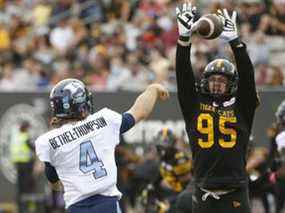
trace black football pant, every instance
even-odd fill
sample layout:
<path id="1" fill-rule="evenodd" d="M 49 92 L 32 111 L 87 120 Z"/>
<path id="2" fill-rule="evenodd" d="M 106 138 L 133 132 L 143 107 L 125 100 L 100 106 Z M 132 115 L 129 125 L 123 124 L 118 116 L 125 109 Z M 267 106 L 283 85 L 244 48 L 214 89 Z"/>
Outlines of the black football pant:
<path id="1" fill-rule="evenodd" d="M 219 195 L 219 199 L 215 198 L 212 196 L 208 196 L 206 199 L 202 200 L 203 195 L 206 193 L 199 188 L 195 187 L 194 191 L 194 195 L 192 198 L 192 213 L 212 213 L 210 212 L 219 213 L 251 213 L 250 209 L 249 198 L 248 190 L 247 188 L 237 189 L 233 191 L 223 195 Z"/>
<path id="2" fill-rule="evenodd" d="M 186 188 L 185 190 L 180 193 L 179 194 L 176 200 L 175 211 L 175 213 L 192 213 L 192 200 L 193 186 L 189 184 Z"/>

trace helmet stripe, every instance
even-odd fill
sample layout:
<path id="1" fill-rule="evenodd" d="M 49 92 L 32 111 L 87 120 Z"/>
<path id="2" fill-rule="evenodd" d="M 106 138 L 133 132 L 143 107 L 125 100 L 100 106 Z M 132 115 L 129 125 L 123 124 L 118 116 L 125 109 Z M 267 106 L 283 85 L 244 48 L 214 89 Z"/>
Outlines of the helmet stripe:
<path id="1" fill-rule="evenodd" d="M 221 67 L 224 66 L 224 61 L 225 60 L 221 59 L 217 61 L 217 69 L 223 68 Z"/>
<path id="2" fill-rule="evenodd" d="M 168 128 L 163 128 L 162 133 L 163 138 L 166 138 L 167 136 Z"/>

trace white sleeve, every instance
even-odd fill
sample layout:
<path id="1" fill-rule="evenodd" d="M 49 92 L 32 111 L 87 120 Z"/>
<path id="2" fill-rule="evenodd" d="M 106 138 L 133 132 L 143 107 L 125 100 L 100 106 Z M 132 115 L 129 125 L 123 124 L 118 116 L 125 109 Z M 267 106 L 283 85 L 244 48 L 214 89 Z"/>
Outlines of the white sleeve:
<path id="1" fill-rule="evenodd" d="M 36 154 L 40 160 L 40 161 L 45 162 L 50 162 L 51 164 L 51 159 L 50 154 L 51 148 L 48 142 L 41 137 L 39 137 L 35 142 L 35 146 Z"/>
<path id="2" fill-rule="evenodd" d="M 107 120 L 107 122 L 111 125 L 113 133 L 114 134 L 118 137 L 118 139 L 116 143 L 117 144 L 119 143 L 120 131 L 121 126 L 122 122 L 122 116 L 121 114 L 114 111 L 110 109 L 106 108 L 105 107 L 102 111 L 103 115 Z"/>
<path id="3" fill-rule="evenodd" d="M 281 152 L 284 148 L 285 150 L 285 132 L 282 132 L 276 136 L 276 140 L 278 152 Z"/>

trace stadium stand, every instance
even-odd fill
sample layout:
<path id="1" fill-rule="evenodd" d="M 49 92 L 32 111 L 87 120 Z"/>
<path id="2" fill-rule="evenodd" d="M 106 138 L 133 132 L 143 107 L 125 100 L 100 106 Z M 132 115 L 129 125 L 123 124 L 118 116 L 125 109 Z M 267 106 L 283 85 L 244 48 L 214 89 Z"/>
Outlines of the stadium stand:
<path id="1" fill-rule="evenodd" d="M 0 91 L 45 91 L 61 79 L 68 77 L 76 77 L 82 79 L 93 89 L 99 91 L 140 90 L 153 81 L 164 82 L 171 90 L 175 90 L 174 67 L 173 63 L 177 33 L 174 7 L 178 1 L 164 0 L 134 0 L 130 1 L 110 0 L 91 1 L 87 0 L 61 0 L 57 1 L 45 0 L 33 1 L 29 0 L 3 1 L 1 3 L 0 22 Z M 284 0 L 265 1 L 259 0 L 250 0 L 230 1 L 216 0 L 210 1 L 197 1 L 200 10 L 199 14 L 213 12 L 219 7 L 224 7 L 230 10 L 234 8 L 239 10 L 241 17 L 239 21 L 242 35 L 247 42 L 256 67 L 257 84 L 261 86 L 267 85 L 274 86 L 282 86 L 285 63 L 283 59 L 285 44 L 284 34 L 285 12 Z M 211 41 L 206 41 L 196 37 L 194 52 L 195 58 L 194 68 L 199 76 L 203 67 L 216 55 L 228 55 L 228 50 L 224 51 L 223 45 L 219 40 Z"/>

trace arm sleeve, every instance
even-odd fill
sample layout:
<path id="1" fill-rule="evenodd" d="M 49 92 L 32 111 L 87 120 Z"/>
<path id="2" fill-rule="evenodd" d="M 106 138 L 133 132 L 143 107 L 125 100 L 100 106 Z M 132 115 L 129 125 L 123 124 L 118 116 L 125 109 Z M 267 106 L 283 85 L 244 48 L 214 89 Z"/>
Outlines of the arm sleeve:
<path id="1" fill-rule="evenodd" d="M 50 147 L 48 142 L 42 139 L 42 137 L 39 137 L 35 142 L 35 146 L 36 154 L 38 157 L 40 161 L 45 162 L 51 162 L 50 151 Z"/>
<path id="2" fill-rule="evenodd" d="M 109 123 L 112 125 L 114 132 L 119 134 L 120 132 L 121 125 L 122 121 L 122 114 L 119 113 L 107 108 L 104 108 L 103 113 L 104 113 L 104 117 L 106 117 Z"/>
<path id="3" fill-rule="evenodd" d="M 285 132 L 283 131 L 276 136 L 276 141 L 278 153 L 280 157 L 281 163 L 284 164 L 285 162 Z"/>
<path id="4" fill-rule="evenodd" d="M 254 72 L 254 68 L 246 49 L 246 44 L 242 43 L 238 38 L 230 43 L 233 51 L 237 67 L 239 78 L 237 94 L 237 98 L 243 111 L 244 111 L 248 121 L 252 123 L 254 111 L 258 105 L 259 101 L 257 94 L 255 82 Z"/>
<path id="5" fill-rule="evenodd" d="M 60 180 L 57 173 L 55 169 L 49 162 L 45 162 L 45 174 L 47 178 L 50 181 L 48 182 L 55 183 Z"/>
<path id="6" fill-rule="evenodd" d="M 122 117 L 122 121 L 120 129 L 120 133 L 122 134 L 129 130 L 130 129 L 135 125 L 135 120 L 133 116 L 129 113 L 123 113 Z"/>
<path id="7" fill-rule="evenodd" d="M 190 58 L 190 54 L 191 46 L 187 46 L 185 47 L 181 45 L 178 42 L 177 46 L 176 55 L 176 74 L 177 82 L 178 98 L 182 113 L 184 117 L 184 119 L 188 119 L 192 116 L 194 105 L 196 104 L 197 98 L 197 94 L 195 90 L 195 79 L 191 64 Z"/>
<path id="8" fill-rule="evenodd" d="M 102 112 L 103 117 L 105 117 L 109 126 L 109 129 L 110 133 L 114 139 L 113 141 L 112 139 L 112 143 L 115 145 L 119 144 L 120 140 L 120 135 L 122 120 L 122 114 L 119 113 L 107 108 L 104 108 Z"/>
<path id="9" fill-rule="evenodd" d="M 285 132 L 283 132 L 279 133 L 276 137 L 275 142 L 276 140 L 277 148 L 278 152 L 281 152 L 284 148 L 285 150 Z"/>

